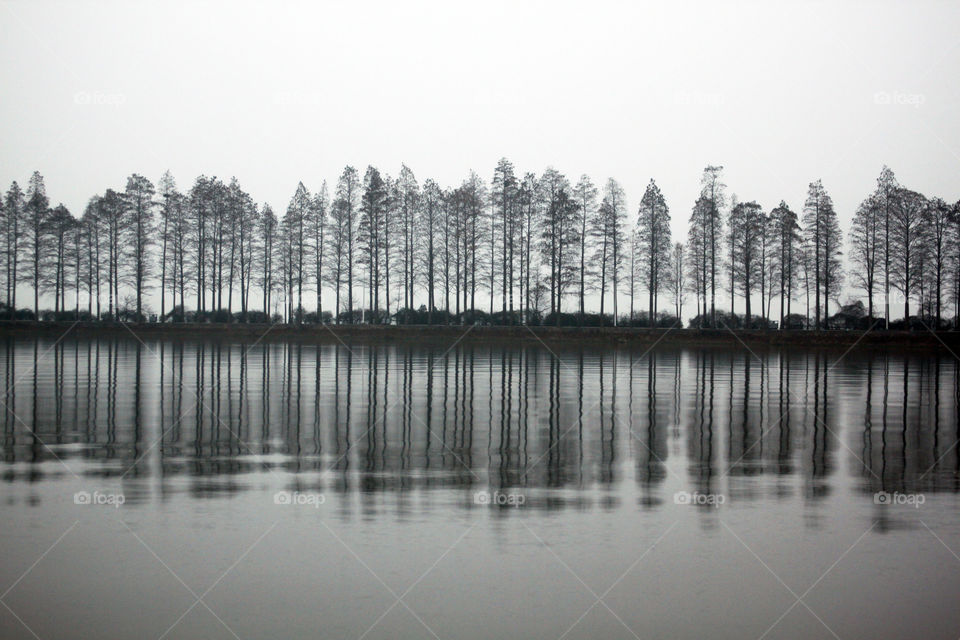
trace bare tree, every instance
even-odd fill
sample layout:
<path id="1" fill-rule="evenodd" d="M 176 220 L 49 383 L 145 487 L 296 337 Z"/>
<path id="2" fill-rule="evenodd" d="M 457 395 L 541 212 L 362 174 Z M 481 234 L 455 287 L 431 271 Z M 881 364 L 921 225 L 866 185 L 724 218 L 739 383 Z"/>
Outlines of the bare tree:
<path id="1" fill-rule="evenodd" d="M 422 254 L 422 270 L 426 284 L 428 324 L 433 324 L 436 301 L 435 297 L 437 282 L 439 237 L 443 228 L 442 216 L 444 212 L 442 191 L 433 180 L 428 179 L 424 184 L 422 192 L 422 203 L 419 214 L 418 225 L 418 233 L 425 250 Z"/>
<path id="2" fill-rule="evenodd" d="M 952 224 L 953 208 L 940 198 L 933 198 L 924 211 L 924 223 L 926 234 L 926 243 L 932 268 L 930 285 L 933 303 L 935 310 L 934 314 L 937 330 L 942 323 L 943 293 L 950 257 L 950 248 L 955 246 L 960 240 L 954 233 L 954 225 Z"/>
<path id="3" fill-rule="evenodd" d="M 370 321 L 375 323 L 380 304 L 381 270 L 387 259 L 385 240 L 387 219 L 388 187 L 377 169 L 369 165 L 364 178 L 364 188 L 361 200 L 358 236 L 361 252 L 358 263 L 367 266 L 367 282 L 369 299 L 368 304 L 371 314 Z"/>
<path id="4" fill-rule="evenodd" d="M 335 293 L 335 299 L 334 320 L 339 324 L 342 311 L 341 302 L 341 288 L 346 284 L 349 236 L 351 232 L 349 226 L 350 222 L 349 205 L 343 198 L 338 197 L 332 202 L 328 235 L 329 243 L 326 276 L 328 283 L 333 286 Z"/>
<path id="5" fill-rule="evenodd" d="M 278 249 L 278 220 L 269 204 L 263 203 L 258 221 L 258 228 L 261 240 L 258 244 L 258 253 L 257 257 L 259 277 L 263 306 L 263 312 L 269 321 L 272 315 L 270 310 L 272 295 L 276 288 L 277 282 L 275 271 L 276 256 Z"/>
<path id="6" fill-rule="evenodd" d="M 6 305 L 11 312 L 16 312 L 16 292 L 21 266 L 21 242 L 24 232 L 25 217 L 27 212 L 24 194 L 15 180 L 5 195 L 3 211 L 4 258 L 6 293 Z"/>
<path id="7" fill-rule="evenodd" d="M 842 270 L 840 261 L 841 251 L 841 233 L 831 199 L 820 180 L 810 183 L 804 209 L 804 223 L 807 246 L 812 258 L 814 295 L 815 327 L 822 328 L 829 315 L 829 299 L 839 293 L 839 287 Z"/>
<path id="8" fill-rule="evenodd" d="M 703 223 L 709 248 L 708 257 L 709 271 L 710 305 L 711 326 L 716 326 L 716 306 L 717 258 L 718 254 L 716 245 L 721 227 L 721 211 L 725 205 L 725 191 L 726 185 L 721 181 L 723 166 L 708 166 L 704 169 L 701 181 L 701 196 L 706 207 L 702 213 L 704 217 Z"/>
<path id="9" fill-rule="evenodd" d="M 701 195 L 694 204 L 689 221 L 687 241 L 687 259 L 690 285 L 696 294 L 697 302 L 697 314 L 703 327 L 708 316 L 708 291 L 710 287 L 711 269 L 711 254 L 713 243 L 710 237 L 710 228 L 709 223 L 712 204 L 708 199 Z"/>
<path id="10" fill-rule="evenodd" d="M 419 245 L 417 233 L 417 224 L 420 217 L 421 197 L 420 189 L 414 174 L 406 165 L 402 165 L 400 173 L 396 183 L 398 218 L 398 224 L 401 234 L 400 258 L 403 281 L 403 308 L 413 309 L 417 270 L 417 262 Z"/>
<path id="11" fill-rule="evenodd" d="M 595 263 L 599 265 L 600 313 L 603 317 L 605 297 L 608 282 L 612 282 L 614 326 L 618 323 L 618 297 L 620 282 L 620 274 L 625 257 L 626 238 L 624 233 L 625 211 L 626 204 L 624 191 L 617 181 L 610 177 L 606 184 L 603 198 L 593 225 L 592 231 L 595 238 Z"/>
<path id="12" fill-rule="evenodd" d="M 873 193 L 859 205 L 854 217 L 850 234 L 850 258 L 853 265 L 857 267 L 852 272 L 854 283 L 867 294 L 869 318 L 874 317 L 874 298 L 878 277 L 878 269 L 886 264 L 885 240 L 886 214 L 882 199 Z"/>
<path id="13" fill-rule="evenodd" d="M 534 174 L 528 172 L 524 177 L 517 194 L 518 207 L 520 212 L 522 236 L 521 241 L 522 251 L 520 263 L 521 276 L 520 280 L 523 291 L 521 298 L 523 306 L 523 321 L 528 324 L 530 320 L 531 296 L 531 285 L 538 281 L 535 273 L 538 269 L 533 245 L 535 230 L 539 223 L 541 207 L 541 198 L 540 185 Z"/>
<path id="14" fill-rule="evenodd" d="M 684 244 L 680 242 L 677 242 L 673 245 L 670 257 L 670 276 L 668 290 L 672 293 L 674 302 L 675 312 L 675 316 L 682 327 L 682 313 L 688 287 L 687 278 L 686 250 Z"/>
<path id="15" fill-rule="evenodd" d="M 882 210 L 883 220 L 883 232 L 884 236 L 882 253 L 884 272 L 884 306 L 885 328 L 889 329 L 890 317 L 890 292 L 892 284 L 892 274 L 891 269 L 893 260 L 892 249 L 892 213 L 893 201 L 899 186 L 892 170 L 884 164 L 877 182 L 877 188 L 874 194 L 878 208 Z"/>
<path id="16" fill-rule="evenodd" d="M 734 284 L 738 286 L 745 299 L 745 328 L 751 328 L 751 318 L 752 312 L 751 301 L 755 285 L 762 276 L 762 258 L 766 221 L 762 208 L 755 202 L 737 203 L 730 212 L 730 228 L 733 248 L 732 255 L 732 275 Z"/>
<path id="17" fill-rule="evenodd" d="M 671 245 L 671 237 L 669 209 L 661 192 L 655 181 L 651 179 L 641 200 L 637 223 L 639 234 L 642 271 L 649 297 L 648 304 L 648 317 L 652 326 L 654 325 L 657 311 L 657 300 L 662 278 L 669 265 Z"/>
<path id="18" fill-rule="evenodd" d="M 73 232 L 74 219 L 66 207 L 61 204 L 52 210 L 48 221 L 49 255 L 50 262 L 48 268 L 42 277 L 45 289 L 53 291 L 54 301 L 54 317 L 58 319 L 59 314 L 65 310 L 65 296 L 67 284 L 71 277 L 70 270 L 72 261 L 69 254 Z"/>
<path id="19" fill-rule="evenodd" d="M 306 258 L 310 251 L 308 228 L 312 199 L 309 192 L 303 184 L 299 182 L 289 204 L 283 221 L 288 237 L 288 246 L 292 254 L 288 257 L 291 261 L 288 273 L 296 290 L 296 310 L 291 305 L 288 310 L 290 317 L 300 324 L 303 320 L 303 288 L 308 276 Z M 290 292 L 289 305 L 293 304 L 293 291 L 288 288 Z"/>
<path id="20" fill-rule="evenodd" d="M 919 285 L 919 262 L 922 258 L 923 246 L 923 231 L 924 213 L 927 206 L 927 200 L 923 195 L 902 187 L 897 187 L 890 196 L 890 242 L 891 252 L 890 269 L 891 285 L 903 294 L 905 323 L 909 329 L 910 309 L 910 298 L 914 288 Z"/>
<path id="21" fill-rule="evenodd" d="M 48 261 L 49 247 L 46 242 L 49 232 L 49 219 L 51 214 L 44 181 L 39 172 L 35 171 L 31 176 L 26 196 L 26 214 L 24 228 L 24 237 L 27 263 L 30 267 L 29 278 L 34 294 L 34 315 L 39 320 L 39 297 Z"/>
<path id="22" fill-rule="evenodd" d="M 100 197 L 95 195 L 88 203 L 81 221 L 84 231 L 83 235 L 85 242 L 84 250 L 88 257 L 86 263 L 85 285 L 88 296 L 88 313 L 93 314 L 93 302 L 96 298 L 96 319 L 101 319 L 101 277 L 102 271 L 101 258 L 100 222 L 99 217 L 101 208 Z"/>
<path id="23" fill-rule="evenodd" d="M 583 174 L 574 189 L 574 194 L 579 209 L 578 220 L 580 227 L 578 236 L 579 240 L 578 258 L 580 263 L 577 283 L 579 287 L 579 311 L 581 325 L 585 314 L 585 295 L 588 289 L 588 282 L 592 276 L 592 270 L 588 263 L 588 253 L 592 250 L 591 241 L 593 237 L 588 231 L 588 226 L 596 214 L 598 191 L 588 175 Z"/>
<path id="24" fill-rule="evenodd" d="M 353 293 L 356 235 L 356 217 L 361 190 L 358 173 L 352 166 L 346 166 L 338 181 L 336 193 L 341 209 L 338 214 L 343 217 L 342 230 L 346 255 L 345 266 L 346 270 L 348 316 L 353 323 L 353 307 L 354 297 Z"/>
<path id="25" fill-rule="evenodd" d="M 146 178 L 134 173 L 127 179 L 125 199 L 127 209 L 124 239 L 129 248 L 128 261 L 129 279 L 135 290 L 137 321 L 143 321 L 142 310 L 143 294 L 149 287 L 152 265 L 150 249 L 154 242 L 155 234 L 153 212 L 154 203 L 153 199 L 155 191 L 152 183 Z"/>
<path id="26" fill-rule="evenodd" d="M 501 158 L 495 168 L 491 186 L 491 203 L 493 210 L 492 221 L 495 221 L 494 229 L 498 230 L 500 235 L 500 253 L 501 310 L 505 315 L 508 310 L 513 313 L 513 265 L 518 189 L 519 185 L 512 165 L 507 158 Z M 496 237 L 496 233 L 492 233 L 491 241 Z"/>
<path id="27" fill-rule="evenodd" d="M 320 190 L 314 195 L 309 217 L 310 245 L 313 251 L 313 262 L 312 273 L 314 280 L 316 295 L 317 321 L 323 323 L 322 287 L 327 280 L 322 273 L 326 263 L 324 253 L 327 243 L 326 236 L 328 219 L 329 199 L 327 183 L 324 181 Z"/>

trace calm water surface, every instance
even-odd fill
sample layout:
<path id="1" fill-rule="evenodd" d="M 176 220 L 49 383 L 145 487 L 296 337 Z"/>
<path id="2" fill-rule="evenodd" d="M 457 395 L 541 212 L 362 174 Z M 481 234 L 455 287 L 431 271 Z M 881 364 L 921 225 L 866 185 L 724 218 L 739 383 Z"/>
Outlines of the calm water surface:
<path id="1" fill-rule="evenodd" d="M 370 346 L 67 339 L 2 339 L 2 517 L 0 521 L 0 637 L 5 638 L 615 638 L 959 638 L 960 634 L 960 415 L 960 363 L 951 355 L 697 349 L 549 349 L 530 345 Z"/>

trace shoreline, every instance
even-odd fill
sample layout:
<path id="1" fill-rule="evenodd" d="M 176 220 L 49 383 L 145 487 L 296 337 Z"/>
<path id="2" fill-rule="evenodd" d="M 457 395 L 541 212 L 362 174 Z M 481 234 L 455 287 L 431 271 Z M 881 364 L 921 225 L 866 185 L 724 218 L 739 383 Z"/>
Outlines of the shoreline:
<path id="1" fill-rule="evenodd" d="M 902 331 L 871 330 L 865 334 L 863 330 L 785 330 L 671 329 L 622 327 L 482 326 L 469 327 L 458 325 L 296 325 L 190 323 L 126 323 L 1 321 L 0 336 L 62 336 L 67 333 L 79 337 L 133 337 L 131 333 L 143 338 L 226 339 L 244 341 L 269 340 L 289 340 L 322 343 L 350 342 L 379 343 L 439 342 L 450 344 L 456 341 L 473 343 L 494 341 L 560 344 L 581 344 L 593 346 L 648 346 L 655 343 L 686 346 L 742 346 L 741 341 L 749 345 L 781 347 L 849 347 L 854 346 L 938 349 L 960 351 L 960 332 Z"/>

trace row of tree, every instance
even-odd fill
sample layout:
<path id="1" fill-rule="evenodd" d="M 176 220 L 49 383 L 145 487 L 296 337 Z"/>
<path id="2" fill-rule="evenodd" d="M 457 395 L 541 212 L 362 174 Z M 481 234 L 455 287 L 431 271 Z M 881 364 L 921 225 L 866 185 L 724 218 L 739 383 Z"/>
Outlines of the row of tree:
<path id="1" fill-rule="evenodd" d="M 782 202 L 767 213 L 758 203 L 727 196 L 721 166 L 707 166 L 691 213 L 685 243 L 672 240 L 670 208 L 654 180 L 647 185 L 635 215 L 629 213 L 623 188 L 612 178 L 599 187 L 585 174 L 575 183 L 550 167 L 542 175 L 518 174 L 508 159 L 501 159 L 488 184 L 473 172 L 461 185 L 446 189 L 429 179 L 420 184 L 406 165 L 394 179 L 369 166 L 363 175 L 348 165 L 331 190 L 325 183 L 313 194 L 300 182 L 281 218 L 266 204 L 258 205 L 237 181 L 199 176 L 188 191 L 180 191 L 168 171 L 156 185 L 142 175 L 130 175 L 123 190 L 110 189 L 91 198 L 79 219 L 61 205 L 51 208 L 42 176 L 35 171 L 25 192 L 14 182 L 0 203 L 0 269 L 7 311 L 16 310 L 18 288 L 31 290 L 34 316 L 39 315 L 41 294 L 52 296 L 55 317 L 72 313 L 96 318 L 145 317 L 147 296 L 157 295 L 163 321 L 216 317 L 256 320 L 278 315 L 291 323 L 331 317 L 338 322 L 378 322 L 412 313 L 419 301 L 426 322 L 449 321 L 486 303 L 490 316 L 503 323 L 534 322 L 547 313 L 558 321 L 563 310 L 582 321 L 588 317 L 587 297 L 598 299 L 600 319 L 681 317 L 688 294 L 696 298 L 696 326 L 720 326 L 736 316 L 736 300 L 743 299 L 743 326 L 766 326 L 777 301 L 781 327 L 789 324 L 794 303 L 804 300 L 806 326 L 827 327 L 832 301 L 837 307 L 844 283 L 843 239 L 832 200 L 820 180 L 810 184 L 801 215 Z M 849 238 L 850 283 L 866 294 L 870 318 L 882 293 L 885 325 L 890 326 L 890 292 L 900 293 L 909 320 L 911 300 L 938 327 L 949 304 L 960 305 L 960 208 L 901 187 L 885 166 L 873 193 L 857 208 Z M 717 292 L 730 303 L 730 316 L 719 310 Z M 324 292 L 333 297 L 333 310 L 324 312 Z M 668 315 L 659 312 L 664 299 L 673 307 Z"/>

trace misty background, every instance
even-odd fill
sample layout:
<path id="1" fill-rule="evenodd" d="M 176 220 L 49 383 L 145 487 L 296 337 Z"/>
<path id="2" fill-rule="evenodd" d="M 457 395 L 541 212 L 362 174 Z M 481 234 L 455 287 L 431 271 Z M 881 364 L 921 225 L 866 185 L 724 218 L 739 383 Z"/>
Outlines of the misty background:
<path id="1" fill-rule="evenodd" d="M 574 180 L 585 172 L 599 184 L 613 176 L 626 188 L 630 222 L 649 178 L 656 179 L 670 207 L 674 238 L 684 239 L 704 165 L 722 163 L 729 195 L 758 202 L 768 211 L 783 200 L 799 212 L 809 183 L 819 178 L 832 196 L 846 240 L 855 207 L 872 191 L 883 163 L 891 166 L 903 186 L 953 202 L 960 198 L 960 124 L 956 118 L 960 3 L 740 3 L 637 6 L 625 3 L 500 2 L 468 3 L 413 2 L 241 3 L 3 2 L 0 8 L 0 149 L 0 182 L 26 184 L 33 170 L 43 173 L 52 207 L 61 202 L 78 216 L 90 197 L 108 187 L 122 190 L 127 176 L 137 172 L 156 182 L 168 168 L 185 190 L 199 174 L 237 179 L 255 199 L 283 212 L 299 181 L 316 191 L 325 179 L 331 186 L 346 164 L 397 174 L 405 162 L 421 181 L 431 177 L 443 186 L 457 185 L 473 169 L 488 182 L 499 157 L 508 156 L 520 173 L 554 167 Z"/>

